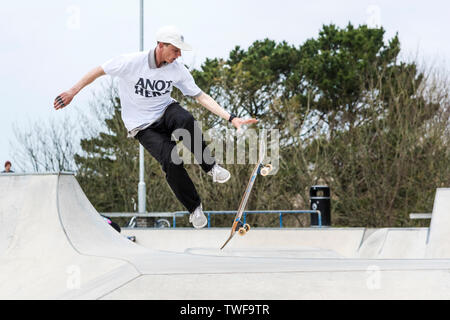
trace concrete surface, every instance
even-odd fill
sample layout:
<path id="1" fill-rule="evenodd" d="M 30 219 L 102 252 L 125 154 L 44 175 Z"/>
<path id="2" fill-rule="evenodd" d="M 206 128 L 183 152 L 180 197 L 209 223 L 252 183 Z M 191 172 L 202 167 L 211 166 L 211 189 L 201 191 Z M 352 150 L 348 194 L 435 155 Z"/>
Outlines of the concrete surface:
<path id="1" fill-rule="evenodd" d="M 137 244 L 133 243 L 107 225 L 87 199 L 73 175 L 65 174 L 31 175 L 0 175 L 0 299 L 450 299 L 450 189 L 438 189 L 430 228 L 402 229 L 327 228 L 323 229 L 253 229 L 244 237 L 236 236 L 224 251 L 218 249 L 228 236 L 230 229 L 166 229 L 152 230 L 126 229 L 123 233 L 137 236 Z"/>

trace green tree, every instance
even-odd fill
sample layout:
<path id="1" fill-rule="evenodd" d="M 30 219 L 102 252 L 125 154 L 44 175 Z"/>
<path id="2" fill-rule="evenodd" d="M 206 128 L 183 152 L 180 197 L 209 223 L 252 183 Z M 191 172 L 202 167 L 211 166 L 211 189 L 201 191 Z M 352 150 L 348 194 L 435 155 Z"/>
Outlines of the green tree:
<path id="1" fill-rule="evenodd" d="M 251 200 L 248 206 L 269 209 L 282 203 L 284 208 L 293 208 L 294 204 L 307 205 L 309 186 L 321 182 L 329 184 L 335 193 L 334 207 L 336 216 L 335 222 L 344 225 L 405 225 L 409 223 L 407 211 L 422 211 L 430 207 L 436 186 L 441 184 L 448 171 L 445 165 L 440 169 L 433 165 L 438 154 L 440 162 L 448 163 L 447 145 L 442 137 L 447 117 L 441 116 L 448 100 L 442 99 L 436 104 L 424 94 L 427 83 L 415 63 L 398 62 L 400 44 L 397 35 L 388 41 L 384 39 L 385 29 L 373 29 L 363 26 L 356 28 L 349 24 L 344 30 L 332 25 L 324 26 L 317 39 L 310 39 L 297 49 L 284 43 L 278 44 L 270 40 L 257 41 L 245 51 L 237 46 L 226 60 L 216 59 L 209 60 L 193 75 L 206 92 L 220 97 L 229 110 L 238 110 L 240 114 L 256 116 L 261 120 L 257 127 L 279 128 L 282 134 L 281 171 L 262 188 L 255 187 L 255 198 L 265 201 Z M 434 91 L 435 95 L 443 95 L 444 91 Z M 221 125 L 207 121 L 208 126 Z M 439 179 L 424 179 L 437 175 Z M 433 135 L 428 131 L 430 127 L 434 128 Z"/>
<path id="2" fill-rule="evenodd" d="M 344 29 L 340 29 L 334 25 L 324 26 L 317 39 L 308 39 L 300 48 L 300 60 L 296 66 L 297 71 L 291 82 L 292 90 L 298 93 L 301 105 L 305 105 L 307 100 L 311 101 L 311 107 L 319 112 L 327 122 L 331 136 L 338 130 L 347 127 L 351 129 L 356 126 L 364 120 L 364 105 L 360 103 L 373 81 L 383 81 L 384 74 L 379 71 L 390 71 L 386 67 L 395 65 L 400 48 L 399 40 L 397 35 L 385 44 L 384 36 L 385 32 L 383 28 L 369 28 L 364 25 L 357 28 L 350 24 Z"/>

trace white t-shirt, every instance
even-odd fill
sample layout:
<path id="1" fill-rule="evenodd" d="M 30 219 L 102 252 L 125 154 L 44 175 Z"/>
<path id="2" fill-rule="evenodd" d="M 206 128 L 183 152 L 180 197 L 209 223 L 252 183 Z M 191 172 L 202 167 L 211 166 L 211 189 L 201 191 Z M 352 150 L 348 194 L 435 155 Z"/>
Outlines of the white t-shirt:
<path id="1" fill-rule="evenodd" d="M 130 132 L 137 128 L 150 125 L 156 121 L 161 117 L 168 106 L 176 100 L 171 97 L 173 86 L 177 87 L 185 96 L 197 96 L 203 91 L 196 85 L 194 80 L 188 69 L 180 62 L 176 60 L 159 68 L 154 65 L 154 49 L 149 52 L 140 52 L 122 55 L 106 62 L 101 66 L 106 74 L 119 78 L 119 95 L 121 100 L 122 114 L 122 118 L 127 129 Z"/>

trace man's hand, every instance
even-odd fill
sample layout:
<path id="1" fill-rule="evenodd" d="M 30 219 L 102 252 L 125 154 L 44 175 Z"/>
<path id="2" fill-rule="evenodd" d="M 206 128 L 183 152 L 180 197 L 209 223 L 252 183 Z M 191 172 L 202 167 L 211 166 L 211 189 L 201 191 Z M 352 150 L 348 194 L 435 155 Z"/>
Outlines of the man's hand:
<path id="1" fill-rule="evenodd" d="M 75 93 L 71 90 L 67 91 L 66 91 L 57 96 L 55 100 L 54 101 L 54 106 L 55 110 L 58 110 L 63 108 L 70 104 L 70 103 L 73 99 L 75 95 Z"/>
<path id="2" fill-rule="evenodd" d="M 58 95 L 54 101 L 54 107 L 56 111 L 63 108 L 70 104 L 76 94 L 82 90 L 86 86 L 91 83 L 99 77 L 105 75 L 104 70 L 100 66 L 93 69 L 84 76 L 73 88 Z"/>
<path id="3" fill-rule="evenodd" d="M 212 98 L 206 93 L 202 92 L 199 96 L 196 97 L 196 101 L 211 112 L 215 114 L 228 121 L 230 118 L 230 114 L 226 111 Z M 244 119 L 236 117 L 231 121 L 238 131 L 240 130 L 242 125 L 253 124 L 259 121 L 255 119 Z"/>
<path id="4" fill-rule="evenodd" d="M 258 120 L 253 118 L 251 119 L 247 119 L 237 118 L 237 117 L 232 120 L 232 124 L 236 127 L 237 130 L 240 130 L 242 125 L 244 125 L 253 124 L 258 122 Z"/>

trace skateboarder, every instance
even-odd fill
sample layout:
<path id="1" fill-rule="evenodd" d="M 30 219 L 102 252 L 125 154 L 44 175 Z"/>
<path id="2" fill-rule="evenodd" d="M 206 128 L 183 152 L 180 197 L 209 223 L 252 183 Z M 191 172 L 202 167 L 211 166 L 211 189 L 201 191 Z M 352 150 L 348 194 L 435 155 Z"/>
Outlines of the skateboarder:
<path id="1" fill-rule="evenodd" d="M 203 228 L 207 223 L 207 219 L 203 212 L 200 198 L 192 181 L 186 171 L 176 152 L 172 152 L 176 146 L 175 142 L 171 139 L 172 134 L 182 129 L 189 133 L 191 139 L 182 139 L 183 136 L 176 137 L 191 151 L 203 170 L 212 177 L 214 182 L 225 183 L 230 179 L 230 172 L 216 164 L 207 147 L 200 129 L 192 115 L 171 97 L 172 87 L 177 87 L 184 95 L 194 97 L 196 101 L 211 112 L 230 122 L 238 129 L 243 125 L 257 122 L 257 119 L 245 119 L 239 118 L 223 109 L 219 104 L 196 85 L 192 76 L 186 67 L 176 59 L 181 56 L 181 50 L 192 50 L 190 45 L 184 42 L 184 37 L 176 27 L 168 26 L 159 29 L 156 35 L 157 45 L 153 50 L 122 55 L 112 59 L 88 72 L 75 86 L 57 96 L 54 102 L 54 108 L 58 110 L 67 106 L 78 92 L 99 77 L 105 74 L 119 78 L 119 94 L 121 102 L 122 119 L 128 131 L 129 136 L 137 139 L 144 147 L 161 165 L 169 185 L 178 199 L 191 214 L 189 220 L 195 228 Z M 200 154 L 195 146 L 201 146 Z"/>

